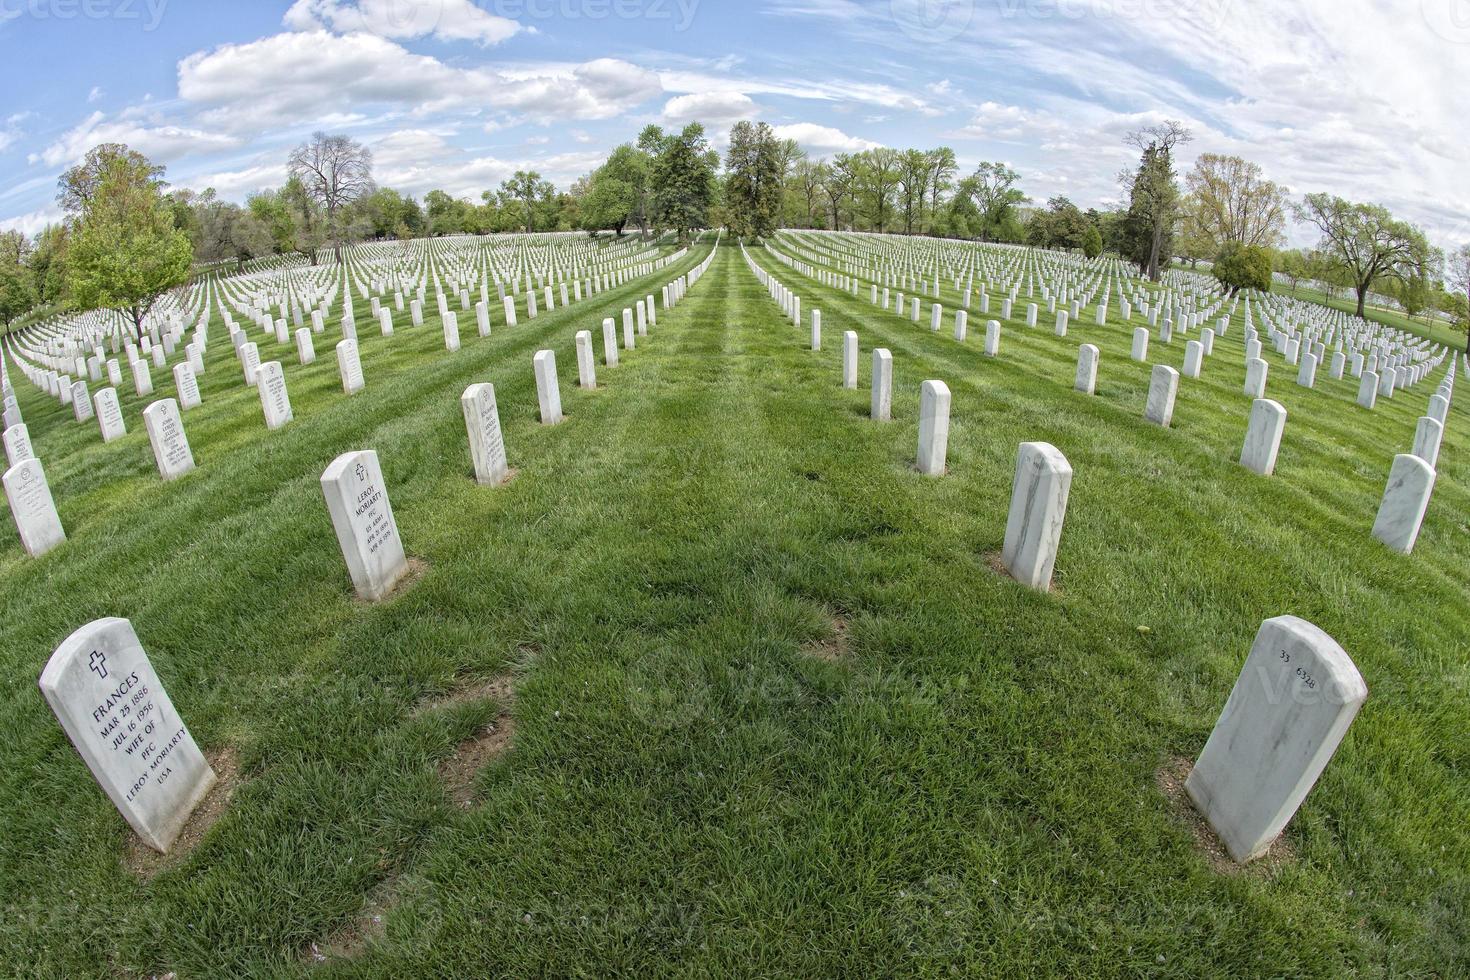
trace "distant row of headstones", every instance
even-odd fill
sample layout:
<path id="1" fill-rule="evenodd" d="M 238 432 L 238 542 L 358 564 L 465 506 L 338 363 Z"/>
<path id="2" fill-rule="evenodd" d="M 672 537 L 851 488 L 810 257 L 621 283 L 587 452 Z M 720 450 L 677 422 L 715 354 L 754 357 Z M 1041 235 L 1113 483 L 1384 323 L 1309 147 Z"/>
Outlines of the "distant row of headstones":
<path id="1" fill-rule="evenodd" d="M 1331 375 L 1340 379 L 1348 368 L 1361 380 L 1358 404 L 1371 410 L 1380 392 L 1391 398 L 1396 390 L 1417 384 L 1448 358 L 1449 366 L 1418 423 L 1411 452 L 1395 457 L 1371 534 L 1391 549 L 1407 554 L 1414 548 L 1431 497 L 1443 434 L 1452 398 L 1457 362 L 1446 350 L 1393 331 L 1387 336 L 1365 329 L 1354 337 L 1370 349 L 1368 353 L 1338 351 L 1332 356 Z M 1245 299 L 1246 395 L 1253 400 L 1240 458 L 1242 465 L 1263 476 L 1273 474 L 1286 422 L 1286 410 L 1280 403 L 1264 397 L 1269 370 L 1254 323 L 1251 299 Z M 1214 353 L 1216 339 L 1228 333 L 1234 306 L 1211 327 L 1201 327 L 1199 339 L 1186 341 L 1183 371 L 1162 364 L 1153 367 L 1143 411 L 1144 419 L 1167 428 L 1172 423 L 1181 377 L 1199 379 L 1206 358 Z M 1314 388 L 1318 365 L 1334 336 L 1340 344 L 1349 332 L 1336 321 L 1324 341 L 1309 328 L 1305 334 L 1271 327 L 1273 343 L 1289 365 L 1298 365 L 1297 385 Z M 857 277 L 818 267 L 769 247 L 767 252 L 799 273 L 846 294 L 858 297 L 864 285 Z M 867 283 L 869 302 L 918 324 L 922 320 L 921 301 L 898 292 L 890 308 L 890 288 Z M 1079 347 L 1074 388 L 1094 395 L 1101 354 L 1094 344 Z M 873 417 L 884 418 L 891 395 L 886 389 L 884 351 L 874 351 Z M 942 445 L 948 426 L 948 388 L 929 394 L 936 415 L 922 431 L 936 433 L 936 445 Z M 1173 338 L 1174 323 L 1159 316 L 1161 305 L 1136 295 L 1165 345 Z M 1044 296 L 1050 299 L 1056 314 L 1055 336 L 1065 337 L 1075 313 L 1056 308 L 1056 296 L 1044 280 L 1037 281 Z M 1187 332 L 1221 310 L 1223 296 L 1184 318 L 1180 330 Z M 849 337 L 844 348 L 844 385 L 856 387 L 856 337 Z M 999 356 L 1003 324 L 987 320 L 983 350 L 987 356 Z M 1150 335 L 1148 326 L 1133 330 L 1132 360 L 1147 363 Z M 793 321 L 801 320 L 801 298 L 780 285 L 776 297 Z M 968 333 L 968 310 L 955 310 L 953 337 L 963 343 Z M 946 312 L 936 301 L 930 305 L 930 330 L 940 332 Z M 812 349 L 820 349 L 820 311 L 812 312 Z M 1037 327 L 1039 304 L 1031 303 L 1026 312 L 1027 327 Z M 1097 324 L 1108 323 L 1105 302 L 1097 308 Z M 1013 300 L 1009 295 L 1003 302 L 1002 317 L 1010 318 Z M 1265 325 L 1281 310 L 1260 311 Z M 981 291 L 982 310 L 988 309 L 988 293 Z M 1132 319 L 1132 311 L 1124 300 L 1124 320 Z M 1020 288 L 1018 280 L 1011 285 L 1012 296 Z M 969 305 L 968 289 L 962 303 Z"/>
<path id="2" fill-rule="evenodd" d="M 73 405 L 78 423 L 95 419 L 104 443 L 123 437 L 127 430 L 115 388 L 105 387 L 89 397 L 85 378 L 73 383 L 56 369 L 76 361 L 78 371 L 119 373 L 118 362 L 104 358 L 101 330 L 118 327 L 115 317 L 83 316 L 83 336 L 69 339 L 48 331 L 42 335 L 43 350 L 26 350 L 13 341 L 7 352 L 33 383 L 61 401 Z M 31 558 L 46 554 L 66 539 L 44 471 L 23 420 L 4 363 L 0 359 L 0 392 L 3 396 L 7 466 L 3 482 L 23 548 Z M 211 283 L 203 286 L 203 309 L 196 303 L 180 304 L 200 315 L 192 343 L 186 345 L 187 358 L 172 369 L 179 396 L 150 403 L 142 414 L 158 471 L 169 482 L 196 468 L 181 414 L 203 403 L 197 377 L 206 370 L 203 356 L 208 340 Z M 244 384 L 257 390 L 267 430 L 276 431 L 295 419 L 281 361 L 261 361 L 259 345 L 251 341 L 220 302 Z M 183 338 L 183 316 L 172 308 L 165 321 L 135 344 L 129 336 L 121 339 L 140 397 L 153 393 L 148 358 L 161 365 Z M 341 322 L 343 338 L 335 347 L 337 365 L 344 393 L 351 396 L 365 387 L 352 306 L 346 303 Z M 599 280 L 587 280 L 588 297 L 662 269 L 688 253 L 685 248 L 661 259 L 645 261 L 642 252 L 630 256 L 637 263 L 627 267 L 607 265 Z M 324 332 L 323 311 L 329 309 L 334 290 L 314 299 L 324 304 L 311 312 L 312 327 L 297 329 L 294 339 L 299 363 L 306 365 L 316 361 L 313 335 Z M 441 291 L 439 301 L 446 351 L 460 349 L 458 324 Z M 285 334 L 285 316 L 267 327 L 268 318 L 254 304 L 247 309 L 259 317 L 261 329 L 279 340 Z M 656 316 L 652 294 L 636 303 L 639 330 Z M 484 299 L 476 307 L 480 337 L 490 336 L 490 320 Z M 391 313 L 385 305 L 377 316 L 384 336 L 393 335 Z M 504 296 L 506 326 L 518 325 L 513 296 Z M 687 276 L 665 287 L 664 304 L 670 303 L 670 291 L 687 288 Z M 539 311 L 528 277 L 527 309 L 533 319 Z M 579 362 L 590 375 L 591 357 L 583 357 L 579 341 Z M 547 310 L 555 309 L 550 285 L 545 286 Z M 112 349 L 118 351 L 119 335 L 111 334 Z M 574 290 L 578 301 L 583 297 L 582 282 Z M 29 358 L 44 360 L 50 367 L 36 366 Z M 566 285 L 562 283 L 563 302 L 567 300 Z"/>

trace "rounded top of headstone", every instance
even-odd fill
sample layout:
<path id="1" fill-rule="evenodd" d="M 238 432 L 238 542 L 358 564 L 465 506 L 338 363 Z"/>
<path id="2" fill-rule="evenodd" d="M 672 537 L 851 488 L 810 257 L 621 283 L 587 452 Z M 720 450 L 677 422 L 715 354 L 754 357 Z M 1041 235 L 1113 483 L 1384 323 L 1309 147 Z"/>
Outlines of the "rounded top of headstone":
<path id="1" fill-rule="evenodd" d="M 1310 622 L 1292 615 L 1284 615 L 1267 620 L 1262 624 L 1261 632 L 1274 631 L 1277 635 L 1276 642 L 1289 642 L 1300 648 L 1308 649 L 1317 657 L 1317 669 L 1326 673 L 1330 684 L 1326 689 L 1341 698 L 1343 703 L 1366 700 L 1368 688 L 1357 667 L 1343 648 L 1321 628 Z"/>
<path id="2" fill-rule="evenodd" d="M 366 479 L 366 467 L 377 462 L 376 450 L 370 450 L 350 451 L 339 456 L 324 470 L 321 479 L 322 483 L 336 482 L 349 472 L 354 472 L 360 481 Z"/>
<path id="3" fill-rule="evenodd" d="M 93 621 L 77 629 L 58 646 L 42 672 L 39 683 L 42 691 L 55 691 L 59 685 L 63 676 L 78 656 L 88 656 L 93 648 L 103 646 L 116 650 L 131 647 L 142 647 L 129 620 L 117 617 L 108 617 Z"/>

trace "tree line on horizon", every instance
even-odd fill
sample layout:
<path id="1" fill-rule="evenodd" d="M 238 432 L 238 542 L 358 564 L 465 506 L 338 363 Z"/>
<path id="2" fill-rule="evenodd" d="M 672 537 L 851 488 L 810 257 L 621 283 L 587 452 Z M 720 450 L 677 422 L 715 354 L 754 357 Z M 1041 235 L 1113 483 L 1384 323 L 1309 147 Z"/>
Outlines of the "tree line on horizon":
<path id="1" fill-rule="evenodd" d="M 1360 317 L 1372 292 L 1389 296 L 1411 317 L 1446 312 L 1470 335 L 1470 242 L 1448 255 L 1430 246 L 1422 231 L 1380 206 L 1314 193 L 1295 201 L 1254 163 L 1235 156 L 1202 153 L 1181 181 L 1175 156 L 1192 134 L 1173 121 L 1128 134 L 1140 162 L 1117 175 L 1122 205 L 1084 210 L 1062 195 L 1037 204 L 1022 191 L 1022 176 L 1003 161 L 987 161 L 962 174 L 954 150 L 873 148 L 815 159 L 764 123 L 740 122 L 731 129 L 728 151 L 721 157 L 698 122 L 670 132 L 653 125 L 612 151 L 602 165 L 561 191 L 534 170 L 520 170 L 474 201 L 431 189 L 422 199 L 374 183 L 371 150 L 349 136 L 318 133 L 291 151 L 285 185 L 251 194 L 241 205 L 221 199 L 213 190 L 167 189 L 163 169 L 122 144 L 99 144 L 57 182 L 64 219 L 30 238 L 13 231 L 0 233 L 0 320 L 7 328 L 32 310 L 118 308 L 138 329 L 158 297 L 212 266 L 241 269 L 252 259 L 300 253 L 314 264 L 356 242 L 467 234 L 582 231 L 647 237 L 671 232 L 684 242 L 700 227 L 725 227 L 738 237 L 760 241 L 782 228 L 863 231 L 1014 244 L 1122 257 L 1156 282 L 1174 262 L 1206 263 L 1225 288 L 1271 290 L 1278 274 L 1295 291 L 1303 280 L 1356 297 Z M 1288 215 L 1315 226 L 1321 238 L 1314 249 L 1283 249 Z"/>

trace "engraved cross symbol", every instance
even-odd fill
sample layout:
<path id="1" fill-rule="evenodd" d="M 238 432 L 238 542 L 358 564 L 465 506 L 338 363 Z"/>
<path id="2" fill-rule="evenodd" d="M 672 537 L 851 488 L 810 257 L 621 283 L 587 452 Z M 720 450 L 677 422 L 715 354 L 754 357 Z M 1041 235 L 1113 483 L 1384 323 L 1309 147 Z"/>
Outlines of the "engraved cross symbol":
<path id="1" fill-rule="evenodd" d="M 100 652 L 95 651 L 91 654 L 90 661 L 90 669 L 103 679 L 108 678 L 108 671 L 106 665 L 106 656 Z"/>

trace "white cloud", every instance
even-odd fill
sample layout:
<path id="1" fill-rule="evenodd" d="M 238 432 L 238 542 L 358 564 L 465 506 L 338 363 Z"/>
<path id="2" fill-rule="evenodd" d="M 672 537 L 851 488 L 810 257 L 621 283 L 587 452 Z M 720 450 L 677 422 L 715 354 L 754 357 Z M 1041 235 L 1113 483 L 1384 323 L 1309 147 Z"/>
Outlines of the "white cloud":
<path id="1" fill-rule="evenodd" d="M 605 156 L 599 152 L 581 152 L 509 159 L 488 155 L 474 155 L 450 143 L 443 133 L 422 129 L 403 129 L 387 134 L 370 145 L 374 155 L 375 176 L 379 184 L 418 196 L 436 188 L 458 198 L 479 201 L 483 191 L 496 189 L 517 170 L 535 170 L 562 188 L 602 163 Z"/>
<path id="2" fill-rule="evenodd" d="M 98 102 L 104 95 L 104 90 L 99 86 L 95 86 L 88 92 L 87 101 L 89 104 Z"/>
<path id="3" fill-rule="evenodd" d="M 568 119 L 611 119 L 663 93 L 655 73 L 617 59 L 599 59 L 582 64 L 459 69 L 430 56 L 412 53 L 389 40 L 363 33 L 342 36 L 320 31 L 282 34 L 243 44 L 231 44 L 184 58 L 178 68 L 180 97 L 203 108 L 200 120 L 234 132 L 267 130 L 288 125 L 302 126 L 331 113 L 351 112 L 366 107 L 391 107 L 425 117 L 452 111 L 475 112 L 485 107 L 519 111 L 542 123 Z"/>
<path id="4" fill-rule="evenodd" d="M 286 13 L 283 22 L 286 27 L 301 31 L 328 29 L 341 33 L 366 33 L 394 39 L 412 39 L 432 36 L 442 41 L 469 41 L 484 46 L 499 44 L 523 30 L 516 21 L 488 13 L 469 0 L 340 0 L 297 0 Z"/>
<path id="5" fill-rule="evenodd" d="M 239 169 L 195 174 L 178 178 L 176 184 L 199 192 L 212 187 L 222 199 L 241 201 L 256 192 L 281 187 L 287 181 L 287 168 L 283 161 L 263 162 Z"/>
<path id="6" fill-rule="evenodd" d="M 711 124 L 727 123 L 752 118 L 760 109 L 749 96 L 737 91 L 712 91 L 678 96 L 667 101 L 662 114 L 664 119 L 673 122 L 699 121 Z"/>
<path id="7" fill-rule="evenodd" d="M 1260 163 L 1272 178 L 1299 191 L 1326 190 L 1354 200 L 1378 201 L 1442 238 L 1470 239 L 1470 188 L 1463 179 L 1463 122 L 1470 114 L 1470 94 L 1461 77 L 1470 30 L 1455 26 L 1451 0 L 1388 4 L 1366 0 L 1081 0 L 1062 3 L 964 4 L 973 15 L 941 38 L 915 38 L 889 0 L 803 0 L 771 6 L 771 12 L 814 22 L 816 29 L 842 33 L 841 43 L 873 44 L 911 63 L 918 57 L 938 75 L 983 64 L 994 104 L 1014 103 L 1021 116 L 981 111 L 961 135 L 977 142 L 1016 145 L 1023 174 L 1049 180 L 1069 173 L 1068 194 L 1111 189 L 1107 163 L 1091 161 L 1098 174 L 1086 176 L 1088 150 L 1117 153 L 1117 145 L 1094 142 L 1115 133 L 1108 119 L 1175 118 L 1189 122 L 1198 137 L 1182 157 L 1186 168 L 1200 151 L 1231 152 Z M 1059 160 L 1062 150 L 1081 157 Z"/>
<path id="8" fill-rule="evenodd" d="M 797 123 L 773 127 L 775 135 L 781 139 L 790 139 L 796 141 L 804 150 L 817 155 L 835 152 L 854 152 L 873 148 L 882 145 L 875 142 L 850 136 L 835 128 L 812 123 Z"/>
<path id="9" fill-rule="evenodd" d="M 53 206 L 48 206 L 29 213 L 6 219 L 0 219 L 0 231 L 18 231 L 30 238 L 42 231 L 47 225 L 60 223 L 63 217 L 62 211 Z"/>
<path id="10" fill-rule="evenodd" d="M 123 143 L 157 162 L 175 159 L 193 153 L 211 152 L 237 147 L 242 141 L 235 137 L 194 128 L 174 125 L 151 125 L 128 119 L 108 120 L 104 113 L 96 111 L 39 153 L 29 155 L 30 163 L 40 162 L 50 167 L 68 166 L 81 160 L 90 149 L 102 143 Z"/>

